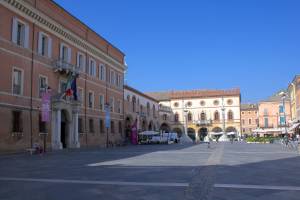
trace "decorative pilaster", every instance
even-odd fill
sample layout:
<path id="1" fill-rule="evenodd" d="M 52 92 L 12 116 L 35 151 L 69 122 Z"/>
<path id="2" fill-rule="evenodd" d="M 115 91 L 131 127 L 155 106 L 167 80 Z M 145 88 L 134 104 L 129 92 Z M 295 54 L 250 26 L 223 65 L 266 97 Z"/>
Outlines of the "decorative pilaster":
<path id="1" fill-rule="evenodd" d="M 80 114 L 78 114 L 80 110 L 79 105 L 78 105 L 74 103 L 73 105 L 72 116 L 71 133 L 71 137 L 69 138 L 71 138 L 70 145 L 72 148 L 80 148 L 79 136 L 78 127 L 78 115 Z"/>
<path id="2" fill-rule="evenodd" d="M 62 149 L 61 136 L 61 110 L 59 109 L 55 110 L 53 110 L 52 115 L 52 145 L 52 149 L 56 150 L 58 149 Z"/>

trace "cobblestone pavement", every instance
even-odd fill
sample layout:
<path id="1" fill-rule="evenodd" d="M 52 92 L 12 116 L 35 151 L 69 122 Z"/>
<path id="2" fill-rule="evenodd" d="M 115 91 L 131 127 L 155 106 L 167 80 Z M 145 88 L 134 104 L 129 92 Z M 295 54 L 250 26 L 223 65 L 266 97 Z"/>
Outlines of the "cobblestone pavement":
<path id="1" fill-rule="evenodd" d="M 281 199 L 298 200 L 300 196 L 300 159 L 296 152 L 287 150 L 276 144 L 217 143 L 208 148 L 206 144 L 192 145 L 154 145 L 132 146 L 109 149 L 91 149 L 67 150 L 49 153 L 44 156 L 23 154 L 0 156 L 0 199 L 14 200 L 19 199 L 37 200 L 44 199 L 98 199 L 135 199 L 139 200 L 162 199 L 186 199 L 190 200 L 201 199 L 233 200 L 238 199 L 268 199 L 277 200 Z"/>

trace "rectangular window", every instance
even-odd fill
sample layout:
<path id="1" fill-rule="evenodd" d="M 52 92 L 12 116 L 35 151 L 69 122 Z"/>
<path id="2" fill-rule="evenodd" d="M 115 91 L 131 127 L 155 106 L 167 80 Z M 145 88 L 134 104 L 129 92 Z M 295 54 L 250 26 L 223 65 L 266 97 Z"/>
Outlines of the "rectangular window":
<path id="1" fill-rule="evenodd" d="M 90 58 L 89 67 L 89 74 L 92 76 L 96 76 L 96 64 L 95 60 L 91 59 Z"/>
<path id="2" fill-rule="evenodd" d="M 114 98 L 112 97 L 110 97 L 109 106 L 110 104 L 110 111 L 113 112 L 114 112 Z"/>
<path id="3" fill-rule="evenodd" d="M 79 133 L 83 133 L 84 132 L 83 127 L 83 122 L 82 118 L 78 118 L 78 131 Z"/>
<path id="4" fill-rule="evenodd" d="M 21 22 L 18 22 L 17 27 L 17 45 L 22 46 L 24 46 L 25 38 L 25 25 L 20 23 Z"/>
<path id="5" fill-rule="evenodd" d="M 123 81 L 123 75 L 120 75 L 120 86 L 121 90 L 123 87 L 123 83 L 124 79 Z"/>
<path id="6" fill-rule="evenodd" d="M 111 133 L 115 133 L 114 121 L 111 121 Z"/>
<path id="7" fill-rule="evenodd" d="M 99 95 L 99 102 L 100 110 L 102 110 L 103 112 L 104 108 L 104 96 L 103 95 Z"/>
<path id="8" fill-rule="evenodd" d="M 12 111 L 12 132 L 23 132 L 22 116 L 22 112 L 20 111 Z"/>
<path id="9" fill-rule="evenodd" d="M 84 96 L 83 89 L 78 87 L 77 90 L 77 92 L 78 100 L 82 102 L 84 101 Z"/>
<path id="10" fill-rule="evenodd" d="M 284 116 L 280 116 L 280 124 L 281 126 L 285 125 L 285 117 Z"/>
<path id="11" fill-rule="evenodd" d="M 66 46 L 63 46 L 62 49 L 62 60 L 66 62 L 68 61 L 68 50 Z"/>
<path id="12" fill-rule="evenodd" d="M 24 22 L 20 20 L 15 17 L 13 18 L 12 33 L 12 42 L 19 46 L 26 48 L 28 48 L 29 40 L 29 25 Z"/>
<path id="13" fill-rule="evenodd" d="M 89 119 L 89 131 L 90 133 L 94 133 L 94 123 L 93 119 Z"/>
<path id="14" fill-rule="evenodd" d="M 82 71 L 84 71 L 85 67 L 85 61 L 86 63 L 85 58 L 84 54 L 83 54 L 79 52 L 77 54 L 77 67 Z"/>
<path id="15" fill-rule="evenodd" d="M 249 119 L 249 125 L 251 125 L 252 121 L 253 120 Z"/>
<path id="16" fill-rule="evenodd" d="M 120 76 L 117 72 L 116 74 L 116 86 L 119 87 L 120 87 Z"/>
<path id="17" fill-rule="evenodd" d="M 18 95 L 22 95 L 23 93 L 23 71 L 22 71 L 18 69 L 14 68 L 13 71 L 13 94 Z"/>
<path id="18" fill-rule="evenodd" d="M 267 128 L 269 127 L 268 122 L 268 118 L 264 118 L 264 127 Z"/>
<path id="19" fill-rule="evenodd" d="M 47 77 L 41 76 L 39 78 L 39 97 L 41 98 L 43 93 L 46 92 L 48 83 L 47 82 Z"/>
<path id="20" fill-rule="evenodd" d="M 279 113 L 284 113 L 284 107 L 285 106 L 281 105 L 279 107 Z"/>
<path id="21" fill-rule="evenodd" d="M 39 117 L 39 133 L 47 133 L 47 131 L 46 122 L 43 122 L 42 119 L 42 115 L 40 112 Z"/>
<path id="22" fill-rule="evenodd" d="M 105 81 L 106 75 L 106 69 L 104 65 L 102 63 L 100 66 L 99 75 L 99 79 Z"/>
<path id="23" fill-rule="evenodd" d="M 268 114 L 268 109 L 266 107 L 264 110 L 264 115 L 267 116 Z"/>
<path id="24" fill-rule="evenodd" d="M 245 120 L 243 118 L 242 123 L 244 126 L 245 124 Z"/>
<path id="25" fill-rule="evenodd" d="M 122 101 L 118 100 L 117 104 L 118 108 L 117 106 L 117 112 L 120 113 L 121 113 L 121 102 Z"/>
<path id="26" fill-rule="evenodd" d="M 50 58 L 51 57 L 52 47 L 52 41 L 50 37 L 46 34 L 42 32 L 39 32 L 38 41 L 38 54 L 43 55 L 41 56 L 46 56 Z"/>
<path id="27" fill-rule="evenodd" d="M 110 82 L 113 86 L 115 83 L 115 75 L 114 71 L 110 70 Z"/>
<path id="28" fill-rule="evenodd" d="M 67 88 L 67 82 L 64 80 L 60 80 L 60 82 L 59 89 L 60 93 L 65 92 Z"/>
<path id="29" fill-rule="evenodd" d="M 93 92 L 89 92 L 88 95 L 88 106 L 89 108 L 93 108 L 94 106 L 94 93 Z"/>
<path id="30" fill-rule="evenodd" d="M 65 63 L 71 63 L 71 48 L 70 48 L 66 45 L 65 44 L 61 44 L 60 49 L 60 59 Z"/>
<path id="31" fill-rule="evenodd" d="M 99 123 L 100 129 L 100 133 L 104 133 L 104 123 L 102 119 L 100 119 Z"/>

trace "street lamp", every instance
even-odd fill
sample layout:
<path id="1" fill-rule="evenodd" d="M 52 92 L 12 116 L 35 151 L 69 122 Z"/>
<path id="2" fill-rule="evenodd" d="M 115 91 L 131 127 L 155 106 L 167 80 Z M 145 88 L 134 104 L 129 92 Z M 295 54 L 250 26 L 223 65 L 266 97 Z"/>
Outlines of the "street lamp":
<path id="1" fill-rule="evenodd" d="M 221 107 L 223 122 L 223 136 L 226 137 L 227 137 L 225 130 L 225 126 L 226 128 L 225 123 L 225 108 L 224 103 L 224 99 L 222 96 L 222 109 Z"/>
<path id="2" fill-rule="evenodd" d="M 281 91 L 279 95 L 281 96 L 283 109 L 284 117 L 284 122 L 285 130 L 285 134 L 286 138 L 288 138 L 288 134 L 287 127 L 286 118 L 285 105 L 285 101 L 287 96 L 285 92 Z"/>
<path id="3" fill-rule="evenodd" d="M 188 136 L 187 129 L 187 119 L 188 111 L 186 103 L 184 106 L 184 111 L 183 109 L 185 120 L 184 127 L 186 136 Z"/>

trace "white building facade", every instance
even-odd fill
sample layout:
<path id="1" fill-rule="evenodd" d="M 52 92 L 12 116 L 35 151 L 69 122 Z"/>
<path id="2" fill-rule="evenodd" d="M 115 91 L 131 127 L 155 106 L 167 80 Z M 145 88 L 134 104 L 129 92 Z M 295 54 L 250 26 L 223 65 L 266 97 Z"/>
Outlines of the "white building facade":
<path id="1" fill-rule="evenodd" d="M 181 91 L 163 92 L 149 93 L 149 95 L 158 99 L 161 106 L 170 108 L 172 112 L 168 115 L 168 119 L 164 120 L 165 114 L 161 116 L 162 120 L 161 128 L 165 131 L 173 131 L 180 134 L 184 132 L 185 124 L 187 128 L 188 135 L 195 140 L 203 140 L 206 135 L 210 133 L 227 132 L 235 132 L 239 134 L 241 130 L 241 122 L 240 107 L 241 101 L 239 89 L 235 89 L 231 90 L 207 90 Z"/>

